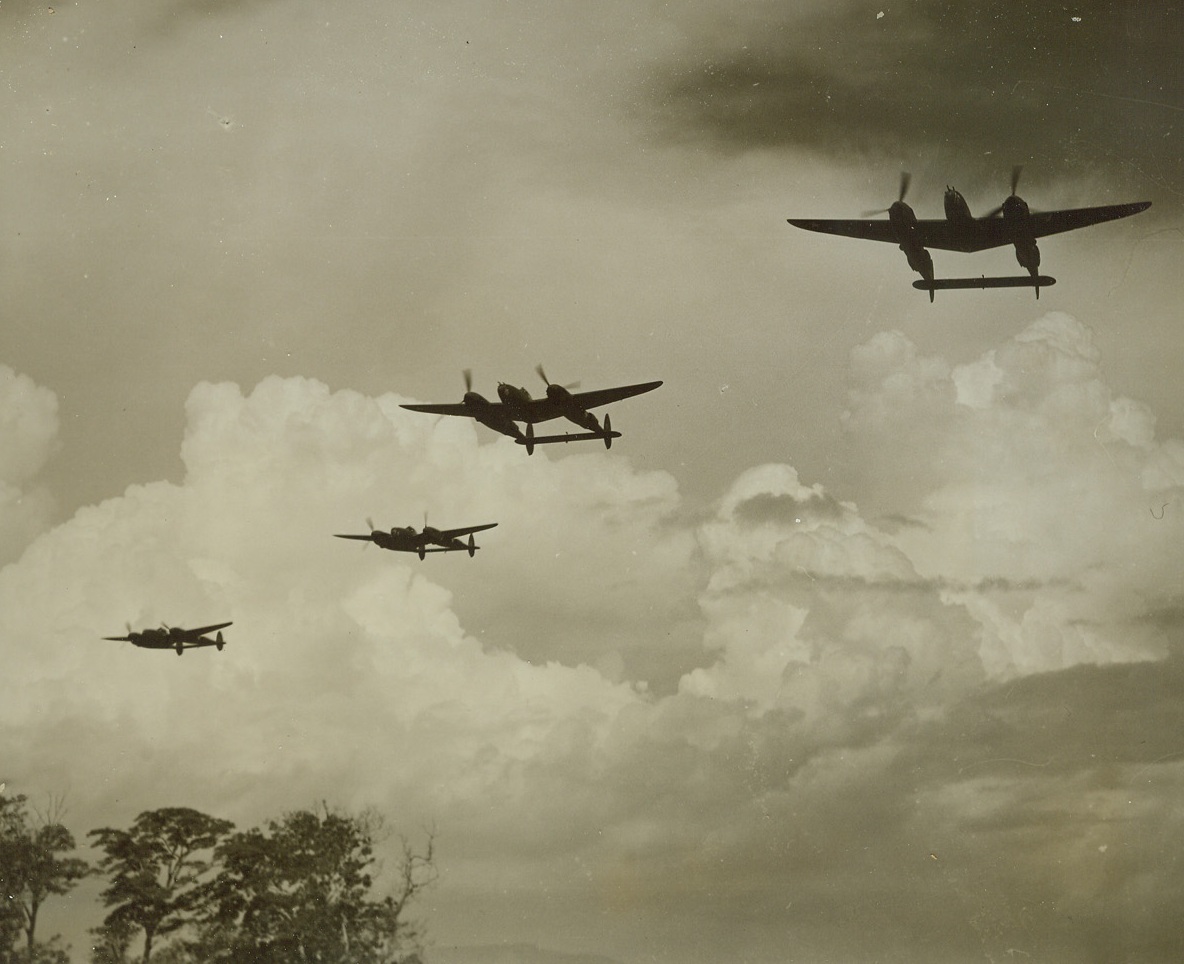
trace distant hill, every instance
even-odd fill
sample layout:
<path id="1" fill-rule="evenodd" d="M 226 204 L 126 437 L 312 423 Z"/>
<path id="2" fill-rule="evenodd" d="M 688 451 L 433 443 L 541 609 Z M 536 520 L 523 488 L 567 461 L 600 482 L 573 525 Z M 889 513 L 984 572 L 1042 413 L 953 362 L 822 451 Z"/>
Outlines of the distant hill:
<path id="1" fill-rule="evenodd" d="M 429 948 L 424 955 L 425 964 L 621 964 L 613 958 L 592 954 L 569 953 L 541 948 L 532 944 L 492 944 L 490 945 L 436 946 Z"/>

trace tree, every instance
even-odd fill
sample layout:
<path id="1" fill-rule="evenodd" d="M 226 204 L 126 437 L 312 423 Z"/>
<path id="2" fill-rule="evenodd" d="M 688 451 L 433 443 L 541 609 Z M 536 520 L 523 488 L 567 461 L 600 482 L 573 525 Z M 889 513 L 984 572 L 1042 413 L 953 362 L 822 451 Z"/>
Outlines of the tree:
<path id="1" fill-rule="evenodd" d="M 18 953 L 15 948 L 21 933 L 21 915 L 15 900 L 7 899 L 16 888 L 15 879 L 17 873 L 9 854 L 12 842 L 19 838 L 24 828 L 24 805 L 25 799 L 24 795 L 6 796 L 0 794 L 0 897 L 6 898 L 0 901 L 0 964 L 10 964 L 15 961 Z"/>
<path id="2" fill-rule="evenodd" d="M 281 820 L 226 838 L 215 854 L 223 869 L 211 886 L 211 913 L 202 932 L 199 959 L 227 964 L 283 964 L 315 961 L 319 964 L 394 964 L 405 949 L 417 949 L 418 931 L 405 917 L 410 901 L 435 879 L 431 834 L 423 852 L 417 853 L 404 841 L 402 860 L 393 893 L 377 898 L 371 896 L 376 861 L 372 850 L 382 823 L 372 813 L 354 817 L 324 807 L 287 813 Z"/>
<path id="3" fill-rule="evenodd" d="M 105 904 L 113 909 L 104 920 L 104 927 L 116 936 L 129 925 L 144 931 L 144 945 L 141 960 L 146 964 L 150 960 L 154 942 L 193 921 L 199 911 L 205 890 L 202 885 L 212 864 L 200 854 L 213 850 L 234 825 L 229 821 L 218 819 L 189 808 L 164 808 L 139 814 L 130 830 L 100 828 L 89 832 L 105 855 L 99 867 L 111 876 L 111 882 L 102 895 Z"/>
<path id="4" fill-rule="evenodd" d="M 90 931 L 93 938 L 90 960 L 92 964 L 127 964 L 127 953 L 138 927 L 128 920 L 121 919 L 109 923 L 105 922 Z"/>
<path id="5" fill-rule="evenodd" d="M 65 953 L 52 944 L 38 945 L 35 932 L 43 903 L 51 896 L 65 894 L 91 871 L 87 862 L 79 858 L 62 856 L 76 849 L 74 837 L 61 821 L 64 814 L 63 800 L 51 798 L 46 810 L 29 817 L 24 794 L 0 798 L 0 886 L 6 899 L 5 921 L 0 924 L 0 934 L 6 941 L 7 953 L 11 954 L 13 922 L 25 937 L 27 961 L 50 960 Z"/>

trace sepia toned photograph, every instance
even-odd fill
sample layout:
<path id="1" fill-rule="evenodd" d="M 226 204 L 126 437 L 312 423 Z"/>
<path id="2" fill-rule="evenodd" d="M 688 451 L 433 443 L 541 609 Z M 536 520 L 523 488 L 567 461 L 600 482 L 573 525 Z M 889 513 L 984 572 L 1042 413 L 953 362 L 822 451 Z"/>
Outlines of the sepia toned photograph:
<path id="1" fill-rule="evenodd" d="M 785 0 L 353 0 L 0 0 L 0 964 L 1176 964 L 1184 959 L 1184 9 L 1176 0 L 1050 4 Z"/>

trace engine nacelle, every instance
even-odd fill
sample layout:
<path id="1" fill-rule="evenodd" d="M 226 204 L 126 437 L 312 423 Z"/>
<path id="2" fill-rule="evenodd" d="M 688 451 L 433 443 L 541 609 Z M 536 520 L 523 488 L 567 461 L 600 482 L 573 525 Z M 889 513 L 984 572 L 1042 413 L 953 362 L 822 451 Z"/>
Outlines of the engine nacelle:
<path id="1" fill-rule="evenodd" d="M 901 245 L 901 250 L 905 253 L 910 267 L 919 273 L 927 280 L 932 280 L 934 271 L 932 256 L 926 248 Z"/>
<path id="2" fill-rule="evenodd" d="M 1039 249 L 1035 239 L 1022 239 L 1015 242 L 1015 250 L 1018 263 L 1033 275 L 1037 274 L 1041 258 Z"/>
<path id="3" fill-rule="evenodd" d="M 1024 200 L 1013 194 L 1003 201 L 1002 212 L 1005 218 L 1025 218 L 1029 216 L 1029 208 L 1027 204 Z"/>
<path id="4" fill-rule="evenodd" d="M 586 410 L 578 408 L 573 408 L 564 413 L 568 419 L 586 430 L 592 432 L 598 432 L 602 430 L 599 422 L 594 414 Z"/>

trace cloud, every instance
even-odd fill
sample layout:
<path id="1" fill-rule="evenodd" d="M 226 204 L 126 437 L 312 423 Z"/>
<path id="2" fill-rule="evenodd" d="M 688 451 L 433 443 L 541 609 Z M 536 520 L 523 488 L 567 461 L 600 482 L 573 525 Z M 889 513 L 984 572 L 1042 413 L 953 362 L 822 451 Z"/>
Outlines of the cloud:
<path id="1" fill-rule="evenodd" d="M 934 585 L 921 578 L 910 560 L 884 535 L 861 519 L 855 506 L 838 503 L 819 486 L 805 487 L 790 466 L 768 465 L 743 474 L 723 500 L 718 520 L 703 527 L 700 538 L 712 574 L 701 603 L 708 620 L 705 642 L 723 653 L 714 666 L 693 671 L 683 679 L 682 692 L 715 698 L 744 700 L 760 711 L 776 708 L 785 712 L 824 746 L 881 739 L 906 717 L 972 686 L 981 678 L 974 623 L 962 607 L 945 603 Z M 794 507 L 796 512 L 769 516 L 769 506 Z M 754 504 L 763 522 L 753 526 Z"/>
<path id="2" fill-rule="evenodd" d="M 959 367 L 922 355 L 900 334 L 879 335 L 853 352 L 854 383 L 845 420 L 851 450 L 863 473 L 884 480 L 881 497 L 922 524 L 896 530 L 891 541 L 914 561 L 921 575 L 948 581 L 951 596 L 969 607 L 994 639 L 990 665 L 1050 669 L 1082 661 L 1137 658 L 1166 653 L 1169 640 L 1139 621 L 1148 599 L 1169 599 L 1176 590 L 1170 575 L 1178 561 L 1180 514 L 1173 510 L 1184 494 L 1184 445 L 1177 439 L 1157 440 L 1154 416 L 1145 405 L 1110 391 L 1090 330 L 1068 315 L 1053 313 L 1041 318 L 1001 346 Z M 962 585 L 979 585 L 983 591 L 961 592 Z"/>
<path id="3" fill-rule="evenodd" d="M 432 931 L 449 943 L 508 936 L 628 957 L 644 947 L 663 960 L 717 959 L 724 945 L 753 960 L 779 960 L 788 933 L 812 956 L 871 961 L 888 945 L 921 960 L 1084 947 L 1059 921 L 1105 900 L 1108 934 L 1139 923 L 1143 948 L 1171 947 L 1175 891 L 1146 892 L 1167 870 L 1146 841 L 1182 839 L 1163 790 L 1177 787 L 1175 662 L 1162 656 L 1180 621 L 1170 573 L 1178 570 L 1177 443 L 1157 439 L 1150 411 L 1109 391 L 1088 328 L 1055 313 L 963 365 L 926 355 L 899 333 L 878 334 L 852 353 L 848 439 L 893 515 L 889 525 L 780 462 L 741 471 L 706 519 L 690 522 L 669 474 L 639 471 L 617 450 L 534 456 L 466 421 L 409 414 L 394 394 L 372 397 L 305 378 L 266 378 L 247 393 L 231 383 L 200 383 L 188 396 L 180 482 L 137 485 L 40 536 L 18 562 L 0 571 L 0 630 L 11 693 L 0 706 L 0 745 L 8 786 L 67 788 L 80 827 L 127 823 L 140 809 L 183 802 L 247 824 L 317 799 L 384 809 L 403 828 L 436 825 L 443 881 L 428 903 Z M 475 559 L 447 554 L 420 560 L 333 540 L 370 514 L 379 525 L 418 524 L 425 508 L 437 524 L 497 521 Z M 153 653 L 98 639 L 123 625 L 190 624 L 233 618 L 225 652 Z M 1170 503 L 1160 520 L 1145 511 L 1149 494 Z M 653 687 L 646 666 L 663 666 L 670 682 Z M 1123 529 L 1145 513 L 1136 547 Z"/>
<path id="4" fill-rule="evenodd" d="M 15 740 L 20 731 L 59 736 L 62 717 L 131 750 L 122 760 L 98 753 L 75 761 L 71 782 L 113 787 L 143 804 L 191 791 L 210 809 L 257 815 L 307 797 L 398 799 L 417 812 L 449 811 L 449 801 L 506 792 L 507 774 L 557 740 L 596 740 L 620 707 L 642 701 L 641 691 L 575 662 L 561 664 L 562 646 L 534 666 L 512 653 L 518 640 L 499 635 L 497 618 L 471 636 L 453 612 L 453 595 L 439 580 L 467 565 L 514 601 L 541 582 L 539 558 L 556 611 L 594 610 L 605 648 L 588 658 L 630 648 L 629 638 L 653 619 L 648 595 L 610 590 L 646 572 L 652 586 L 676 579 L 684 560 L 674 543 L 653 536 L 676 496 L 667 475 L 632 472 L 622 458 L 604 453 L 549 462 L 505 441 L 479 446 L 471 424 L 404 413 L 396 395 L 373 399 L 308 380 L 271 378 L 244 397 L 235 385 L 198 385 L 189 397 L 183 483 L 134 486 L 42 536 L 21 561 L 0 574 L 4 638 L 27 640 L 5 658 L 10 677 L 25 683 L 2 710 L 11 766 L 32 767 L 47 747 L 38 740 Z M 383 525 L 417 522 L 424 507 L 439 524 L 498 520 L 478 556 L 403 557 L 334 541 L 331 533 L 356 529 L 356 517 L 373 513 Z M 176 658 L 98 639 L 132 626 L 201 624 L 232 618 L 225 653 L 198 651 Z M 542 649 L 561 636 L 544 609 L 516 624 Z M 588 585 L 589 565 L 602 575 Z"/>
<path id="5" fill-rule="evenodd" d="M 53 500 L 47 489 L 35 480 L 58 447 L 58 400 L 54 393 L 4 365 L 0 365 L 0 567 L 16 559 L 37 534 L 43 530 L 53 510 Z"/>
<path id="6" fill-rule="evenodd" d="M 728 150 L 799 146 L 828 154 L 910 158 L 925 165 L 957 154 L 963 173 L 1004 189 L 1007 166 L 1033 158 L 1046 168 L 1086 171 L 1098 163 L 1118 167 L 1109 157 L 1114 130 L 1126 131 L 1146 166 L 1174 183 L 1178 151 L 1150 132 L 1175 129 L 1184 91 L 1169 80 L 1180 17 L 1165 4 L 1133 9 L 1105 0 L 1064 8 L 1018 10 L 1000 0 L 968 7 L 923 1 L 878 11 L 862 4 L 800 5 L 773 10 L 761 5 L 704 18 L 700 30 L 690 32 L 682 54 L 657 67 L 655 124 L 674 139 L 707 139 Z"/>

